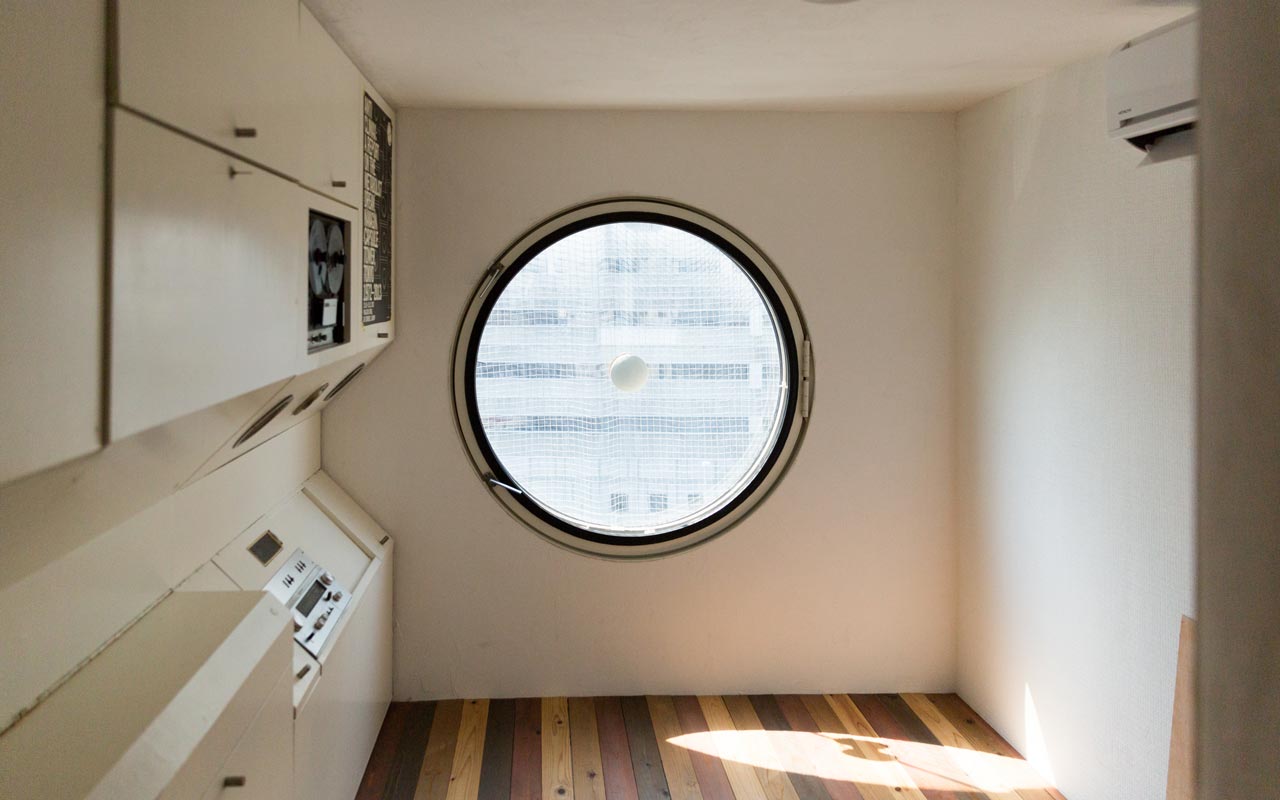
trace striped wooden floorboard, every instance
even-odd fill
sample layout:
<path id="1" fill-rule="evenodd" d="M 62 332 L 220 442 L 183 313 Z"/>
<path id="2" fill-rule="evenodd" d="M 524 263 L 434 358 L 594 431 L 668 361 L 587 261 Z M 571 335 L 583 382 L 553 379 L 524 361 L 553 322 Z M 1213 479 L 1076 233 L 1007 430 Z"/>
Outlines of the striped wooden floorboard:
<path id="1" fill-rule="evenodd" d="M 1015 750 L 955 694 L 837 695 L 675 696 L 568 698 L 475 699 L 391 704 L 356 800 L 771 800 L 1064 800 Z"/>

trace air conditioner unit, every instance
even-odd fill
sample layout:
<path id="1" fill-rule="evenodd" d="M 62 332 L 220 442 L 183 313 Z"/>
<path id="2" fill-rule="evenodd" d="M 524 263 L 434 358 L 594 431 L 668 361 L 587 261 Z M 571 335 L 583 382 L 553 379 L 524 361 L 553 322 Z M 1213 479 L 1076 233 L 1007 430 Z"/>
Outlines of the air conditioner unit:
<path id="1" fill-rule="evenodd" d="M 1197 15 L 1192 15 L 1127 42 L 1112 54 L 1107 65 L 1107 107 L 1109 132 L 1114 137 L 1122 137 L 1140 149 L 1149 150 L 1158 138 L 1193 128 L 1198 117 L 1198 50 L 1199 28 Z"/>

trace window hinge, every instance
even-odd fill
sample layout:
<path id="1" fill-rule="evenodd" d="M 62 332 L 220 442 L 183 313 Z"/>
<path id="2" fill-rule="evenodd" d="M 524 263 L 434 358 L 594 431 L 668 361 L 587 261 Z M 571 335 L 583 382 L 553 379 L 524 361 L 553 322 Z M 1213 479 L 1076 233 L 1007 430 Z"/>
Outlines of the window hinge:
<path id="1" fill-rule="evenodd" d="M 811 343 L 807 338 L 802 344 L 801 365 L 800 408 L 802 418 L 808 419 L 812 407 L 813 387 L 813 363 Z"/>

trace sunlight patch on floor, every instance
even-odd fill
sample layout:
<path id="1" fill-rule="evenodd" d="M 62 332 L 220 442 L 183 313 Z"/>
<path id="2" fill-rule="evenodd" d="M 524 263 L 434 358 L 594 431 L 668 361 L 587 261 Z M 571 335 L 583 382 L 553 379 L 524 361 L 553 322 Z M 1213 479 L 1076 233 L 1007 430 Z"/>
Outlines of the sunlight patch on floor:
<path id="1" fill-rule="evenodd" d="M 670 743 L 689 750 L 766 769 L 814 776 L 824 779 L 887 786 L 902 786 L 905 778 L 904 767 L 911 767 L 910 781 L 922 790 L 1004 792 L 1034 788 L 1050 788 L 1051 784 L 1032 765 L 1022 760 L 960 748 L 891 739 L 843 734 L 795 731 L 720 730 L 686 734 L 668 739 Z"/>

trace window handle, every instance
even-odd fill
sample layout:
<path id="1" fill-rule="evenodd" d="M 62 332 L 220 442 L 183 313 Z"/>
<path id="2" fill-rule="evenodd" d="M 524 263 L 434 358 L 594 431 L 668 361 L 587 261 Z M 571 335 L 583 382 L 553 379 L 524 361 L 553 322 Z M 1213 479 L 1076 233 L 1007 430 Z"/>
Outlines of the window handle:
<path id="1" fill-rule="evenodd" d="M 517 487 L 499 480 L 495 477 L 489 474 L 486 478 L 488 484 L 494 487 L 502 488 L 516 495 L 524 495 L 523 491 Z"/>

